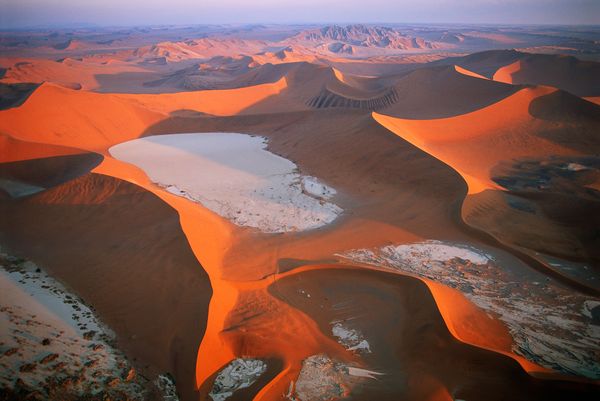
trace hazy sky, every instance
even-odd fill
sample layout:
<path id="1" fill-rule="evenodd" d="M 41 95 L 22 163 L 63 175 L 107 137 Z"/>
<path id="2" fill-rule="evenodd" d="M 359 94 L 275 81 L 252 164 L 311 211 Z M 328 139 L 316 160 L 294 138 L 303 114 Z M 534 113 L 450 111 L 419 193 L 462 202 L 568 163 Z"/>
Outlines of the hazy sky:
<path id="1" fill-rule="evenodd" d="M 473 23 L 540 24 L 600 24 L 600 0 L 379 0 L 136 0 L 0 0 L 0 28 L 8 28 L 44 25 L 72 25 L 76 24 L 121 25 L 236 23 L 362 22 Z"/>

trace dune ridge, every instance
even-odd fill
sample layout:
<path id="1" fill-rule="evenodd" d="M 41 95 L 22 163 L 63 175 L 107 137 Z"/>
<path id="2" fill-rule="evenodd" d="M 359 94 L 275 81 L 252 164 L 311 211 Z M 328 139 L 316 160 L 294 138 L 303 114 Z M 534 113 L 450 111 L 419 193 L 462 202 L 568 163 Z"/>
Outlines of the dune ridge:
<path id="1" fill-rule="evenodd" d="M 105 156 L 91 176 L 98 181 L 121 180 L 132 184 L 139 198 L 151 196 L 176 214 L 185 240 L 212 288 L 204 334 L 198 346 L 193 380 L 200 393 L 206 396 L 219 372 L 237 358 L 273 359 L 273 376 L 252 396 L 257 400 L 277 399 L 290 391 L 289 383 L 299 377 L 307 359 L 323 354 L 354 369 L 370 369 L 370 359 L 345 347 L 335 337 L 319 312 L 306 303 L 317 284 L 285 289 L 283 283 L 313 274 L 335 279 L 337 272 L 351 271 L 362 278 L 391 273 L 383 268 L 330 260 L 335 253 L 359 246 L 379 246 L 394 241 L 409 242 L 425 240 L 428 235 L 469 238 L 452 223 L 456 200 L 463 202 L 458 209 L 467 223 L 465 189 L 468 199 L 491 192 L 502 194 L 508 192 L 495 177 L 493 168 L 503 161 L 554 154 L 569 157 L 585 154 L 551 129 L 557 121 L 566 126 L 579 117 L 556 115 L 545 100 L 557 101 L 557 109 L 574 99 L 550 87 L 523 88 L 495 82 L 480 74 L 455 65 L 436 67 L 378 79 L 344 74 L 328 66 L 297 63 L 264 70 L 277 81 L 243 88 L 154 95 L 128 94 L 101 94 L 44 83 L 18 108 L 0 111 L 0 128 L 10 160 L 22 157 L 34 159 L 66 152 L 61 146 L 96 152 Z M 200 205 L 157 186 L 141 169 L 111 157 L 109 147 L 149 134 L 191 132 L 227 131 L 264 134 L 270 139 L 270 150 L 298 163 L 300 169 L 322 174 L 340 184 L 339 201 L 353 212 L 334 225 L 314 233 L 275 236 L 239 227 Z M 427 279 L 412 280 L 395 271 L 395 277 L 410 289 L 424 283 L 428 291 L 416 290 L 415 297 L 431 306 L 419 311 L 434 320 L 437 334 L 447 331 L 470 352 L 494 351 L 481 354 L 522 378 L 524 383 L 539 383 L 524 373 L 558 379 L 549 386 L 570 386 L 562 375 L 539 366 L 511 352 L 512 340 L 506 328 L 497 318 L 492 318 L 457 291 Z M 405 94 L 421 84 L 427 88 L 422 98 L 396 95 L 383 114 L 362 109 L 309 110 L 306 101 L 322 91 L 351 99 L 389 92 L 390 88 Z M 37 199 L 54 206 L 63 204 L 99 205 L 113 196 L 110 183 L 99 184 L 107 193 L 95 194 L 93 185 L 79 180 L 58 190 L 43 192 Z M 450 104 L 442 102 L 422 120 L 411 113 L 437 95 L 429 90 L 444 82 L 449 92 L 463 84 L 481 96 L 468 106 L 468 94 Z M 453 399 L 450 389 L 461 379 L 448 383 L 433 375 L 414 378 L 428 381 L 436 391 L 430 398 Z M 580 137 L 593 144 L 593 108 L 583 120 Z M 29 153 L 20 150 L 22 140 L 36 144 Z M 165 355 L 177 357 L 176 341 Z M 191 399 L 199 394 L 189 387 L 184 397 Z M 383 163 L 387 170 L 372 173 L 378 163 Z M 457 171 L 467 184 L 467 188 L 451 169 Z M 365 153 L 378 157 L 366 161 Z M 281 292 L 275 297 L 272 292 L 279 286 Z M 276 251 L 257 252 L 262 247 Z M 426 189 L 416 183 L 425 180 Z M 370 388 L 368 379 L 360 384 Z M 582 386 L 584 392 L 594 388 Z"/>
<path id="2" fill-rule="evenodd" d="M 286 87 L 286 79 L 282 79 L 273 84 L 267 84 L 235 90 L 224 90 L 154 95 L 133 95 L 101 94 L 84 91 L 76 91 L 50 84 L 42 84 L 21 107 L 0 111 L 0 132 L 20 140 L 32 142 L 71 147 L 103 153 L 113 144 L 142 136 L 147 127 L 167 118 L 169 114 L 179 110 L 189 110 L 216 115 L 229 115 L 239 113 L 256 102 L 277 94 Z M 104 111 L 100 114 L 94 113 L 99 107 Z"/>
<path id="3" fill-rule="evenodd" d="M 549 207 L 552 200 L 550 193 L 542 197 L 538 196 L 535 202 L 514 198 L 523 195 L 496 176 L 499 166 L 513 163 L 517 160 L 537 160 L 541 163 L 549 163 L 551 159 L 572 160 L 588 156 L 597 148 L 598 142 L 593 133 L 598 129 L 598 109 L 593 106 L 582 108 L 580 99 L 550 87 L 523 88 L 513 95 L 478 111 L 450 118 L 431 120 L 409 120 L 396 118 L 373 112 L 373 118 L 391 131 L 448 165 L 458 172 L 468 185 L 468 192 L 461 209 L 462 219 L 470 226 L 489 232 L 501 242 L 526 253 L 568 283 L 586 291 L 596 293 L 598 289 L 572 275 L 566 275 L 552 266 L 544 259 L 536 255 L 536 251 L 557 255 L 567 259 L 587 261 L 593 265 L 596 257 L 593 249 L 594 245 L 587 240 L 588 233 L 566 228 L 555 216 L 536 213 L 536 207 Z M 588 143 L 585 147 L 574 145 L 573 132 L 580 136 L 582 143 Z M 508 216 L 518 216 L 521 223 L 504 224 Z M 583 191 L 573 193 L 573 202 L 577 196 L 586 196 Z M 564 203 L 562 210 L 566 213 L 569 203 Z M 578 120 L 574 119 L 571 113 L 578 115 Z M 537 231 L 532 227 L 545 227 Z"/>
<path id="4" fill-rule="evenodd" d="M 500 186 L 491 179 L 490 168 L 502 160 L 540 155 L 555 154 L 572 155 L 577 153 L 529 132 L 542 129 L 544 122 L 538 121 L 529 114 L 529 105 L 534 99 L 553 93 L 556 89 L 544 87 L 531 88 L 522 89 L 515 94 L 483 109 L 455 117 L 445 119 L 423 120 L 404 120 L 377 113 L 373 113 L 373 118 L 389 129 L 420 148 L 433 155 L 459 172 L 468 184 L 470 194 L 475 194 L 487 189 L 503 190 Z M 507 120 L 514 129 L 506 128 Z M 504 145 L 499 148 L 491 145 L 495 143 Z M 469 147 L 464 147 L 467 142 Z"/>
<path id="5" fill-rule="evenodd" d="M 523 53 L 522 57 L 513 63 L 502 67 L 493 74 L 493 80 L 514 84 L 527 84 L 553 86 L 572 93 L 578 96 L 586 96 L 591 97 L 600 95 L 600 85 L 597 78 L 600 73 L 600 63 L 591 61 L 583 61 L 571 56 L 554 55 L 532 54 Z"/>

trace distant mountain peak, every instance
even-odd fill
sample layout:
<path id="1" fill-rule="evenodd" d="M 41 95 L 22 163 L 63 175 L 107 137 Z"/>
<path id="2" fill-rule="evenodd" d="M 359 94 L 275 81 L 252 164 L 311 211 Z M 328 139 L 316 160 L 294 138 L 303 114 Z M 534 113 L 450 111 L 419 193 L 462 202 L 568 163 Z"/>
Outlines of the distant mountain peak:
<path id="1" fill-rule="evenodd" d="M 337 42 L 351 46 L 372 47 L 395 49 L 399 50 L 408 49 L 429 49 L 439 47 L 436 43 L 428 41 L 422 38 L 408 36 L 396 29 L 383 26 L 372 26 L 360 24 L 344 25 L 330 25 L 315 29 L 306 30 L 301 32 L 293 38 L 299 41 L 306 41 L 321 44 L 329 42 Z M 341 48 L 341 46 L 336 46 L 333 48 Z"/>

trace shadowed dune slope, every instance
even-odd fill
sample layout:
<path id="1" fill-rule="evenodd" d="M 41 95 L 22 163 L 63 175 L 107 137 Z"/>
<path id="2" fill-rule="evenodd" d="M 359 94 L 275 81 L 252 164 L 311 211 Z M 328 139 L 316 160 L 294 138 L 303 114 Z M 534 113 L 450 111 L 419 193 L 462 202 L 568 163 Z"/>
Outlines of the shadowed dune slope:
<path id="1" fill-rule="evenodd" d="M 243 114 L 254 113 L 252 114 L 265 113 L 281 113 L 285 112 L 305 110 L 309 109 L 308 102 L 316 96 L 329 85 L 333 84 L 337 81 L 333 69 L 329 67 L 303 62 L 287 64 L 275 66 L 279 73 L 285 70 L 285 79 L 287 83 L 287 87 L 276 96 L 262 100 L 262 101 L 248 107 Z M 354 89 L 342 83 L 338 83 L 340 87 L 347 88 L 350 92 Z M 346 93 L 341 93 L 342 96 L 346 96 Z"/>
<path id="2" fill-rule="evenodd" d="M 102 161 L 103 157 L 100 155 L 92 153 L 82 153 L 82 154 L 48 157 L 4 163 L 0 163 L 0 179 L 31 185 L 41 188 L 47 189 L 61 184 L 88 173 Z"/>
<path id="3" fill-rule="evenodd" d="M 516 61 L 499 69 L 493 75 L 493 80 L 514 84 L 525 84 L 544 85 L 556 87 L 579 96 L 591 97 L 600 95 L 600 63 L 592 61 L 584 61 L 571 56 L 555 55 L 528 54 Z"/>
<path id="4" fill-rule="evenodd" d="M 399 100 L 380 113 L 392 116 L 410 119 L 425 119 L 449 117 L 474 111 L 499 101 L 515 93 L 519 87 L 499 83 L 488 80 L 462 68 L 454 65 L 419 69 L 411 72 L 398 79 L 393 85 Z"/>
<path id="5" fill-rule="evenodd" d="M 87 302 L 93 305 L 108 325 L 117 333 L 118 343 L 150 376 L 171 371 L 177 382 L 177 386 L 184 400 L 194 400 L 196 353 L 206 325 L 208 303 L 211 296 L 211 288 L 206 274 L 194 256 L 180 227 L 177 213 L 153 195 L 131 184 L 107 176 L 89 174 L 75 180 L 29 198 L 17 201 L 4 201 L 0 203 L 2 243 L 16 252 L 29 255 L 35 262 L 43 266 L 55 277 L 74 289 Z"/>
<path id="6" fill-rule="evenodd" d="M 35 84 L 23 83 L 8 84 L 0 83 L 0 110 L 6 109 L 19 106 L 31 95 L 38 85 Z"/>
<path id="7" fill-rule="evenodd" d="M 289 86 L 277 96 L 251 106 L 244 112 L 261 113 L 286 112 L 311 108 L 350 108 L 381 111 L 386 114 L 406 118 L 441 118 L 470 112 L 494 103 L 516 92 L 519 87 L 493 81 L 455 65 L 421 68 L 403 74 L 376 78 L 344 74 L 334 68 L 305 63 L 297 63 L 293 65 L 286 65 L 286 79 Z"/>
<path id="8" fill-rule="evenodd" d="M 332 322 L 342 322 L 368 337 L 371 353 L 361 354 L 360 359 L 385 374 L 352 389 L 352 400 L 453 400 L 457 399 L 476 400 L 559 400 L 573 396 L 579 399 L 594 399 L 597 387 L 553 380 L 542 380 L 531 377 L 514 361 L 506 356 L 469 346 L 454 339 L 446 327 L 428 288 L 421 282 L 413 278 L 388 273 L 362 270 L 327 270 L 318 269 L 302 272 L 278 279 L 269 288 L 268 292 L 310 315 L 325 333 L 330 333 Z M 312 295 L 308 299 L 304 293 Z"/>
<path id="9" fill-rule="evenodd" d="M 598 146 L 600 141 L 594 133 L 600 126 L 600 122 L 597 118 L 600 108 L 588 102 L 583 102 L 591 107 L 584 113 L 589 117 L 573 119 L 569 115 L 581 115 L 580 100 L 572 96 L 564 96 L 558 107 L 555 101 L 556 89 L 544 87 L 523 89 L 511 96 L 495 104 L 471 113 L 450 118 L 429 120 L 406 120 L 375 113 L 374 118 L 392 131 L 451 166 L 460 173 L 468 184 L 470 193 L 475 193 L 487 188 L 494 189 L 499 186 L 491 180 L 490 169 L 501 161 L 527 157 L 544 157 L 552 155 L 573 155 L 582 153 L 563 144 L 585 139 L 586 145 Z M 560 109 L 560 114 L 554 115 L 549 107 Z M 569 138 L 573 133 L 584 138 Z M 547 102 L 550 104 L 539 106 L 540 102 Z M 530 113 L 531 108 L 535 109 L 535 113 Z M 553 120 L 547 119 L 552 115 Z"/>
<path id="10" fill-rule="evenodd" d="M 600 148 L 600 137 L 597 133 L 600 126 L 600 106 L 577 97 L 561 90 L 559 90 L 533 99 L 529 105 L 528 112 L 534 118 L 544 122 L 543 130 L 539 131 L 539 136 L 572 150 L 583 154 L 598 155 Z"/>
<path id="11" fill-rule="evenodd" d="M 580 158 L 598 155 L 600 148 L 600 140 L 597 135 L 600 130 L 600 107 L 564 92 L 545 87 L 524 89 L 497 103 L 475 112 L 451 118 L 432 120 L 405 120 L 374 113 L 374 118 L 392 131 L 455 169 L 467 182 L 470 195 L 463 206 L 463 217 L 468 224 L 491 234 L 504 243 L 554 255 L 573 260 L 589 261 L 595 266 L 597 259 L 595 229 L 571 224 L 565 225 L 566 216 L 575 216 L 582 204 L 577 198 L 587 203 L 585 209 L 590 211 L 590 217 L 598 215 L 599 204 L 589 190 L 569 191 L 569 197 L 557 197 L 552 194 L 552 188 L 541 182 L 533 183 L 533 193 L 523 200 L 523 194 L 509 184 L 528 172 L 519 172 L 514 167 L 519 161 L 532 160 L 543 166 L 560 156 L 564 167 Z M 493 192 L 508 190 L 522 198 L 513 199 Z"/>
<path id="12" fill-rule="evenodd" d="M 451 57 L 429 63 L 432 65 L 456 65 L 491 79 L 496 71 L 502 67 L 506 66 L 513 63 L 526 56 L 528 54 L 513 50 L 491 50 L 471 54 L 459 57 Z"/>
<path id="13" fill-rule="evenodd" d="M 75 148 L 46 144 L 42 143 L 22 141 L 6 135 L 0 135 L 0 163 L 19 161 L 48 157 L 78 154 L 83 153 L 83 151 Z"/>

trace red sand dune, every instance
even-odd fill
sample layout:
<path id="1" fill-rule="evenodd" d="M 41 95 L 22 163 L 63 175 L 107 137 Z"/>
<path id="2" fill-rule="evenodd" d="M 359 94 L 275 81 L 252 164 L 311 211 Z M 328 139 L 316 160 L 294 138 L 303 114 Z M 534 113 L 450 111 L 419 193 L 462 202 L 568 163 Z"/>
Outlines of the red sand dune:
<path id="1" fill-rule="evenodd" d="M 286 87 L 285 78 L 273 84 L 267 84 L 235 90 L 218 90 L 156 95 L 131 95 L 101 94 L 84 91 L 76 91 L 50 84 L 42 84 L 21 107 L 0 112 L 0 132 L 21 140 L 42 143 L 73 147 L 103 153 L 110 146 L 143 135 L 147 128 L 163 119 L 167 118 L 169 114 L 179 110 L 188 110 L 216 115 L 226 115 L 238 113 L 252 105 L 268 97 L 276 94 Z"/>
<path id="2" fill-rule="evenodd" d="M 15 139 L 5 135 L 0 135 L 0 163 L 37 159 L 47 157 L 77 154 L 82 153 L 82 150 L 67 147 L 44 144 L 44 143 L 27 142 Z"/>
<path id="3" fill-rule="evenodd" d="M 584 99 L 593 103 L 600 105 L 600 96 L 595 96 L 597 97 L 584 97 Z"/>
<path id="4" fill-rule="evenodd" d="M 381 114 L 409 119 L 424 119 L 448 117 L 471 112 L 492 104 L 516 92 L 519 88 L 515 86 L 497 83 L 464 68 L 452 65 L 418 69 L 392 81 L 395 89 L 398 94 L 398 101 L 388 108 L 380 110 Z"/>
<path id="5" fill-rule="evenodd" d="M 208 272 L 213 290 L 206 333 L 199 350 L 196 377 L 199 384 L 203 383 L 232 358 L 236 355 L 250 354 L 281 358 L 285 361 L 283 373 L 260 393 L 268 399 L 285 391 L 289 380 L 298 374 L 300 361 L 312 354 L 325 351 L 331 354 L 339 354 L 338 345 L 322 336 L 319 330 L 304 316 L 285 304 L 271 300 L 263 294 L 267 286 L 272 282 L 271 278 L 247 283 L 224 280 L 222 276 L 225 251 L 231 246 L 236 229 L 213 214 L 180 198 L 157 189 L 137 169 L 109 158 L 96 171 L 131 180 L 153 192 L 179 211 L 183 230 L 202 265 Z M 457 323 L 450 326 L 452 333 L 464 340 L 496 350 L 510 351 L 509 341 L 502 326 L 474 307 L 454 291 L 430 285 L 439 305 L 445 305 L 441 312 L 450 321 L 457 319 Z M 253 323 L 253 332 L 244 332 L 243 337 L 237 338 L 242 333 L 227 335 L 227 327 L 234 326 L 248 314 L 253 314 L 266 307 L 269 312 Z M 287 340 L 282 343 L 271 341 L 267 344 L 262 339 L 265 334 L 274 331 Z M 519 358 L 525 368 L 533 372 L 545 370 Z M 290 343 L 296 344 L 293 349 L 288 348 Z M 314 338 L 316 342 L 306 341 Z M 253 308 L 248 310 L 246 304 Z M 207 360 L 206 355 L 212 355 Z"/>
<path id="6" fill-rule="evenodd" d="M 570 92 L 576 95 L 592 97 L 600 95 L 600 85 L 598 77 L 600 73 L 600 63 L 591 61 L 583 61 L 570 56 L 531 54 L 524 54 L 520 60 L 499 69 L 493 76 L 493 80 L 514 84 L 529 84 L 553 86 Z"/>
<path id="7" fill-rule="evenodd" d="M 449 165 L 462 175 L 469 187 L 469 194 L 474 194 L 487 189 L 500 189 L 499 185 L 492 181 L 490 176 L 491 168 L 503 160 L 530 157 L 543 157 L 549 155 L 574 155 L 579 153 L 543 137 L 537 134 L 553 124 L 543 119 L 537 119 L 529 113 L 529 107 L 534 99 L 551 94 L 555 89 L 543 87 L 523 89 L 508 98 L 478 111 L 450 118 L 429 120 L 410 120 L 395 118 L 382 114 L 374 113 L 374 118 L 389 129 L 405 139 Z"/>
<path id="8" fill-rule="evenodd" d="M 593 109 L 579 122 L 579 114 L 565 106 L 576 100 L 549 87 L 521 88 L 493 81 L 462 67 L 442 66 L 379 79 L 344 74 L 329 67 L 296 62 L 265 68 L 264 74 L 278 78 L 268 83 L 236 89 L 153 95 L 101 94 L 44 83 L 18 108 L 0 111 L 0 133 L 4 162 L 74 153 L 73 148 L 101 153 L 105 157 L 94 173 L 10 206 L 12 224 L 19 227 L 9 242 L 15 247 L 57 266 L 49 270 L 87 295 L 119 333 L 125 333 L 124 347 L 143 361 L 165 371 L 173 370 L 182 383 L 185 400 L 198 398 L 197 390 L 206 395 L 217 372 L 234 358 L 247 355 L 280 361 L 282 368 L 254 399 L 279 399 L 298 374 L 303 358 L 323 352 L 347 362 L 364 362 L 342 348 L 324 328 L 325 314 L 301 306 L 293 289 L 284 292 L 284 283 L 313 273 L 331 280 L 341 271 L 358 278 L 351 286 L 379 281 L 382 274 L 326 261 L 342 250 L 438 238 L 480 242 L 455 220 L 466 187 L 450 167 L 466 180 L 469 196 L 504 190 L 492 180 L 492 167 L 514 158 L 581 155 L 597 128 Z M 196 203 L 158 188 L 141 169 L 109 157 L 109 146 L 148 134 L 209 131 L 259 133 L 269 138 L 269 149 L 298 163 L 304 172 L 321 177 L 340 191 L 337 199 L 347 213 L 339 222 L 316 232 L 272 236 L 236 226 Z M 410 305 L 402 289 L 414 290 L 415 320 L 407 318 L 408 332 L 420 318 L 435 327 L 433 340 L 455 344 L 449 334 L 459 340 L 456 357 L 478 355 L 503 377 L 515 376 L 544 395 L 553 385 L 540 390 L 539 383 L 524 373 L 552 373 L 512 353 L 508 329 L 456 291 L 426 280 L 427 289 L 415 280 L 400 276 L 401 284 L 388 290 Z M 377 96 L 391 87 L 403 95 L 381 113 L 343 108 L 324 110 L 310 107 L 307 102 L 324 90 L 352 100 Z M 430 391 L 422 393 L 423 385 L 413 383 L 415 399 L 452 399 L 449 389 L 471 379 L 456 377 L 457 367 L 453 365 L 432 375 L 420 371 L 413 380 L 430 384 Z M 580 128 L 578 140 L 569 142 L 562 129 Z M 107 292 L 117 289 L 119 297 L 107 297 L 97 283 L 108 278 Z M 138 313 L 149 302 L 156 302 L 159 315 Z M 92 275 L 78 268 L 80 259 L 95 267 Z M 74 253 L 60 253 L 63 243 L 76 244 Z M 288 300 L 272 296 L 275 286 L 288 296 Z M 479 360 L 459 365 L 477 371 Z M 151 231 L 145 226 L 158 215 L 161 219 Z M 34 231 L 37 245 L 33 249 L 27 233 Z M 388 344 L 403 345 L 398 337 L 391 337 Z M 169 47 L 154 52 L 188 51 Z M 116 222 L 120 225 L 114 238 L 110 232 Z M 170 320 L 164 328 L 155 316 Z M 410 341 L 420 340 L 418 333 L 411 332 Z M 419 355 L 412 355 L 411 361 L 419 366 Z M 305 284 L 317 290 L 320 281 Z M 154 293 L 157 283 L 166 291 Z M 199 295 L 192 283 L 204 289 Z M 147 255 L 147 243 L 155 244 Z M 213 294 L 208 303 L 209 283 Z"/>
<path id="9" fill-rule="evenodd" d="M 70 58 L 66 58 L 58 61 L 43 59 L 29 59 L 5 58 L 0 60 L 0 65 L 4 66 L 7 70 L 2 82 L 9 83 L 24 82 L 37 83 L 50 82 L 62 86 L 79 88 L 90 90 L 99 88 L 98 75 L 116 75 L 124 73 L 147 73 L 151 71 L 133 64 L 121 63 L 102 64 L 98 62 L 93 62 Z"/>
<path id="10" fill-rule="evenodd" d="M 491 50 L 487 51 L 479 52 L 459 57 L 451 57 L 442 59 L 433 63 L 434 64 L 448 65 L 454 64 L 471 71 L 491 79 L 496 71 L 503 67 L 513 63 L 526 56 L 528 54 L 512 50 Z"/>
<path id="11" fill-rule="evenodd" d="M 583 210 L 585 203 L 571 199 L 557 197 L 551 194 L 541 194 L 532 198 L 545 213 L 526 213 L 508 205 L 508 198 L 500 194 L 506 190 L 492 178 L 503 166 L 510 165 L 518 160 L 533 160 L 546 161 L 552 157 L 575 158 L 593 155 L 600 143 L 596 134 L 600 128 L 600 108 L 567 93 L 548 87 L 536 87 L 523 89 L 499 102 L 474 112 L 450 118 L 429 120 L 415 120 L 401 119 L 377 113 L 372 114 L 375 119 L 390 130 L 443 162 L 458 172 L 468 185 L 468 195 L 462 207 L 462 217 L 469 225 L 489 233 L 500 241 L 516 249 L 525 250 L 531 257 L 538 259 L 536 251 L 568 259 L 581 260 L 594 265 L 597 255 L 593 239 L 593 230 L 581 222 L 575 224 L 577 214 Z M 581 289 L 579 281 L 564 279 Z M 553 270 L 545 261 L 541 263 Z"/>
<path id="12" fill-rule="evenodd" d="M 132 360 L 136 357 L 138 366 L 149 378 L 163 372 L 171 372 L 176 378 L 181 397 L 188 400 L 197 399 L 195 388 L 195 366 L 196 352 L 206 325 L 206 317 L 211 290 L 206 274 L 191 251 L 180 225 L 177 213 L 157 197 L 138 187 L 114 178 L 96 174 L 88 174 L 77 179 L 17 202 L 0 204 L 3 243 L 20 252 L 27 253 L 44 266 L 57 278 L 72 288 L 101 314 L 103 321 L 119 334 L 118 342 Z"/>

